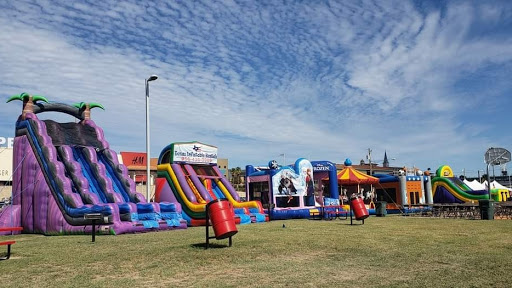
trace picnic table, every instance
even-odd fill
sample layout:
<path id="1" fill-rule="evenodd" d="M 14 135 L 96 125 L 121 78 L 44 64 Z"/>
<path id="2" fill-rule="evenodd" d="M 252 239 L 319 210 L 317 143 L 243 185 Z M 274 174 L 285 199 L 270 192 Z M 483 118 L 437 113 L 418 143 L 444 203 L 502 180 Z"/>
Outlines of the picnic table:
<path id="1" fill-rule="evenodd" d="M 321 214 L 323 218 L 323 219 L 330 220 L 337 219 L 344 220 L 348 219 L 348 216 L 350 212 L 345 210 L 342 205 L 324 205 L 326 206 L 321 206 Z"/>
<path id="2" fill-rule="evenodd" d="M 2 241 L 0 242 L 0 246 L 2 246 L 6 245 L 7 247 L 7 252 L 5 256 L 1 257 L 0 256 L 0 260 L 6 260 L 10 258 L 11 252 L 11 245 L 15 244 L 17 242 L 13 240 L 9 240 L 7 241 Z M 5 232 L 12 231 L 10 232 L 18 231 L 22 231 L 23 229 L 23 227 L 0 227 L 0 232 Z"/>

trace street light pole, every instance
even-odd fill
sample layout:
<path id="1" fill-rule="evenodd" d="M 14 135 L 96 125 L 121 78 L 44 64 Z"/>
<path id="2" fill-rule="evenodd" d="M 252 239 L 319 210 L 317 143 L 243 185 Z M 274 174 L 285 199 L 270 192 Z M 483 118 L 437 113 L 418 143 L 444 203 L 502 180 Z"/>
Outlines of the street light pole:
<path id="1" fill-rule="evenodd" d="M 158 75 L 152 75 L 147 79 L 145 79 L 146 101 L 146 178 L 146 198 L 147 202 L 150 202 L 150 131 L 149 126 L 150 128 L 149 121 L 149 82 L 158 79 Z"/>

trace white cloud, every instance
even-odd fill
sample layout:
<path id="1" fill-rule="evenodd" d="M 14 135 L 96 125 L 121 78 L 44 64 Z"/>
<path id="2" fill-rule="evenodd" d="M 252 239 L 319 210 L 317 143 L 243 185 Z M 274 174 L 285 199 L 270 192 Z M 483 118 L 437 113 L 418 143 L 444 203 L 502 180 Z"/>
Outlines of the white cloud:
<path id="1" fill-rule="evenodd" d="M 277 2 L 202 2 L 140 3 L 135 1 L 69 2 L 18 2 L 14 5 L 0 3 L 0 64 L 0 90 L 5 97 L 25 91 L 46 96 L 53 101 L 69 103 L 84 101 L 102 103 L 107 111 L 93 111 L 93 118 L 105 131 L 107 139 L 116 151 L 143 151 L 145 146 L 145 113 L 144 78 L 157 73 L 160 79 L 150 83 L 151 139 L 153 156 L 170 142 L 196 140 L 218 146 L 221 156 L 230 158 L 231 165 L 262 164 L 284 152 L 289 157 L 311 157 L 339 162 L 348 157 L 357 163 L 370 146 L 378 154 L 387 150 L 390 157 L 397 157 L 397 163 L 432 166 L 442 163 L 478 170 L 485 149 L 499 138 L 498 144 L 508 145 L 510 136 L 503 135 L 492 119 L 493 113 L 500 113 L 509 103 L 511 84 L 506 76 L 511 67 L 510 29 L 505 33 L 511 9 L 508 2 L 499 3 L 501 7 L 455 2 L 443 7 L 421 9 L 411 3 L 338 2 L 322 3 L 308 2 L 283 5 Z M 15 102 L 0 106 L 1 116 L 0 135 L 12 135 L 14 122 L 19 112 Z"/>

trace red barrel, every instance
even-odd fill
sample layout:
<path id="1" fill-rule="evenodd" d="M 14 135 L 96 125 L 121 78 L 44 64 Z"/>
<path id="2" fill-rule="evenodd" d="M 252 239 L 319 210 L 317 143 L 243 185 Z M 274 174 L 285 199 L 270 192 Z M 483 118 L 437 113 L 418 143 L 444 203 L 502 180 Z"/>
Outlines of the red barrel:
<path id="1" fill-rule="evenodd" d="M 361 197 L 356 197 L 352 199 L 351 200 L 351 206 L 356 220 L 363 220 L 369 217 L 369 213 Z"/>
<path id="2" fill-rule="evenodd" d="M 217 240 L 224 239 L 234 235 L 238 232 L 236 227 L 234 210 L 232 204 L 228 200 L 224 199 L 217 199 L 208 203 L 206 207 L 209 218 L 213 227 L 215 236 Z"/>

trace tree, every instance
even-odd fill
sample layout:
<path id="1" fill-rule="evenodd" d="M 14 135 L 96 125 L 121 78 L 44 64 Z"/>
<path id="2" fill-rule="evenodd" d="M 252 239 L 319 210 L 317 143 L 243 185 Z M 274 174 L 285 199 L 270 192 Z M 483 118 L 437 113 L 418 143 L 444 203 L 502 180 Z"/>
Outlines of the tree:
<path id="1" fill-rule="evenodd" d="M 90 120 L 90 110 L 97 107 L 102 109 L 105 110 L 104 107 L 101 105 L 102 104 L 90 102 L 92 103 L 79 102 L 72 105 L 77 108 L 81 111 L 83 111 L 84 116 L 84 120 Z"/>
<path id="2" fill-rule="evenodd" d="M 24 120 L 27 113 L 32 113 L 34 112 L 33 107 L 36 103 L 38 101 L 42 101 L 48 103 L 48 101 L 45 97 L 38 95 L 31 95 L 27 93 L 24 92 L 20 94 L 12 96 L 8 99 L 6 103 L 8 103 L 14 100 L 18 100 L 23 101 L 23 108 L 21 116 Z"/>
<path id="3" fill-rule="evenodd" d="M 242 175 L 242 169 L 239 167 L 235 167 L 237 168 L 232 168 L 230 169 L 231 181 L 234 184 L 240 184 L 240 178 Z"/>

